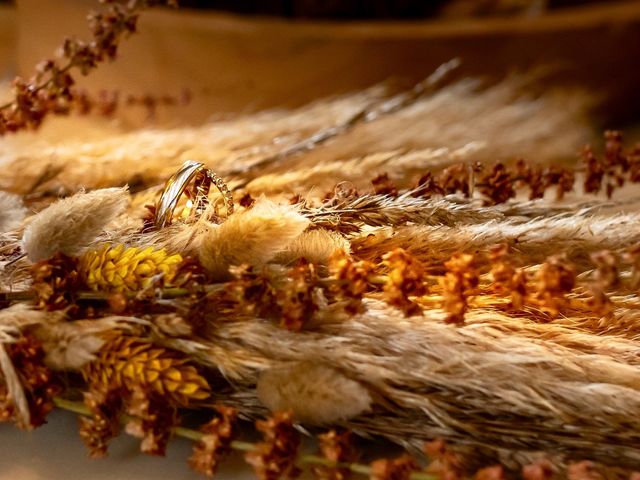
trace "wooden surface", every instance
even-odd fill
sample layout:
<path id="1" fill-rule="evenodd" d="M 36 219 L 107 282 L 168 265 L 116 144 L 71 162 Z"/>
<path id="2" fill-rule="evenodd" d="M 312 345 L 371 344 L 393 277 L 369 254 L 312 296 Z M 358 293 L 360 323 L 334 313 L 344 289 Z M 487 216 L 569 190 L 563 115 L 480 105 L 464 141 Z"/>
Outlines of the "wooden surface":
<path id="1" fill-rule="evenodd" d="M 32 432 L 25 432 L 7 424 L 0 424 L 0 480 L 200 480 L 207 478 L 192 471 L 187 467 L 186 460 L 191 453 L 191 443 L 182 439 L 174 439 L 170 445 L 166 459 L 139 454 L 137 440 L 123 435 L 112 442 L 109 457 L 95 460 L 89 459 L 77 431 L 78 423 L 75 415 L 65 412 L 55 412 L 50 417 L 50 423 Z M 241 457 L 236 455 L 229 458 L 220 469 L 217 480 L 242 480 L 255 478 L 252 472 L 245 464 Z"/>
<path id="2" fill-rule="evenodd" d="M 16 13 L 15 8 L 5 5 L 0 5 L 0 81 L 14 73 L 15 67 L 15 62 L 16 34 L 15 26 L 16 20 Z"/>
<path id="3" fill-rule="evenodd" d="M 451 22 L 310 22 L 187 11 L 152 11 L 142 17 L 139 33 L 123 46 L 120 59 L 88 78 L 86 84 L 93 88 L 120 88 L 128 92 L 175 93 L 182 87 L 189 87 L 197 95 L 190 109 L 175 112 L 177 120 L 199 121 L 212 114 L 238 113 L 280 106 L 296 106 L 324 96 L 360 89 L 393 77 L 409 82 L 424 78 L 438 65 L 456 56 L 464 60 L 460 74 L 499 76 L 514 70 L 523 70 L 542 65 L 551 70 L 547 85 L 576 83 L 602 94 L 608 116 L 620 120 L 634 116 L 640 106 L 640 96 L 635 94 L 640 80 L 640 69 L 636 60 L 640 52 L 640 2 L 611 2 L 576 9 L 566 9 L 536 18 L 466 20 Z M 26 75 L 40 59 L 50 54 L 69 32 L 83 36 L 86 31 L 86 12 L 96 4 L 90 0 L 19 0 L 19 70 Z"/>

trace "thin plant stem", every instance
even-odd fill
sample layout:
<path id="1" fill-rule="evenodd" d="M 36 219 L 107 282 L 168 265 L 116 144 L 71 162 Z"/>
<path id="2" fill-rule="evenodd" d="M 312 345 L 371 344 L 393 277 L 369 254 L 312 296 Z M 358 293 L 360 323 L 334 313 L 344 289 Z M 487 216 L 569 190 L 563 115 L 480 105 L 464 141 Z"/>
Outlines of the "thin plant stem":
<path id="1" fill-rule="evenodd" d="M 337 463 L 325 458 L 316 455 L 308 454 L 298 456 L 296 463 L 302 466 L 317 465 L 325 466 L 333 468 L 341 468 L 348 469 L 354 473 L 366 476 L 370 476 L 372 472 L 371 467 L 365 464 L 353 463 Z M 81 402 L 66 399 L 59 397 L 54 397 L 53 402 L 58 408 L 84 416 L 92 416 L 89 408 Z M 171 432 L 176 436 L 193 441 L 199 441 L 203 438 L 204 434 L 196 430 L 184 427 L 174 427 Z M 257 444 L 237 440 L 231 442 L 230 447 L 234 450 L 240 452 L 249 452 L 257 450 Z M 436 480 L 435 476 L 422 472 L 414 472 L 408 477 L 412 480 Z M 126 421 L 128 417 L 124 416 L 122 421 Z"/>

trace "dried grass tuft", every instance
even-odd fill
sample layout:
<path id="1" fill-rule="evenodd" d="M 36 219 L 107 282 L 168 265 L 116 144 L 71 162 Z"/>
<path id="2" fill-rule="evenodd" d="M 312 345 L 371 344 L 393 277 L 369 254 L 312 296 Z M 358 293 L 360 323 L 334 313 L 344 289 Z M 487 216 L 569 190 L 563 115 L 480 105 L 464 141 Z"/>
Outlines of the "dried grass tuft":
<path id="1" fill-rule="evenodd" d="M 286 205 L 279 205 L 263 197 L 257 201 L 253 208 L 233 215 L 226 221 L 220 225 L 213 225 L 203 235 L 200 245 L 199 257 L 202 264 L 213 278 L 218 279 L 228 278 L 230 266 L 247 264 L 253 266 L 261 266 L 273 259 L 276 254 L 286 250 L 289 246 L 307 227 L 311 222 L 294 207 Z"/>
<path id="2" fill-rule="evenodd" d="M 85 248 L 99 236 L 114 219 L 126 209 L 128 202 L 128 193 L 126 188 L 107 188 L 86 193 L 82 192 L 65 199 L 60 200 L 35 215 L 30 221 L 24 232 L 23 239 L 23 247 L 29 259 L 34 262 L 50 258 L 57 253 L 63 253 L 70 256 L 79 256 Z"/>

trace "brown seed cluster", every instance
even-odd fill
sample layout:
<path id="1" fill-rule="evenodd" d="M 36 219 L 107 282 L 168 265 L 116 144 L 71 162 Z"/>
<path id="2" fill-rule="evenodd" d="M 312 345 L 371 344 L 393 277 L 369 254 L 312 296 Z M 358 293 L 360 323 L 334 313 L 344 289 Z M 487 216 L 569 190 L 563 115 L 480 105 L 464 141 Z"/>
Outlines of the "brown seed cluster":
<path id="1" fill-rule="evenodd" d="M 451 450 L 445 441 L 441 439 L 435 439 L 426 443 L 423 448 L 425 454 L 429 460 L 429 464 L 426 469 L 426 472 L 435 475 L 439 478 L 445 480 L 458 480 L 462 479 L 464 471 L 463 466 L 463 460 L 461 456 Z"/>
<path id="2" fill-rule="evenodd" d="M 234 269 L 236 279 L 228 284 L 225 290 L 225 296 L 232 304 L 235 311 L 248 315 L 277 320 L 282 327 L 292 331 L 300 331 L 311 318 L 318 307 L 315 293 L 318 288 L 318 277 L 315 265 L 301 259 L 297 264 L 290 268 L 282 278 L 275 279 L 265 272 L 261 274 L 255 273 L 252 268 L 245 266 Z"/>
<path id="3" fill-rule="evenodd" d="M 281 478 L 296 478 L 301 472 L 295 464 L 300 446 L 300 436 L 293 426 L 291 412 L 276 412 L 269 419 L 256 421 L 256 427 L 263 435 L 263 441 L 257 444 L 255 450 L 249 452 L 244 456 L 247 463 L 252 466 L 259 480 L 277 480 Z"/>
<path id="4" fill-rule="evenodd" d="M 438 174 L 426 171 L 411 190 L 411 195 L 428 198 L 436 195 L 461 194 L 468 198 L 477 190 L 482 195 L 486 205 L 494 205 L 506 202 L 516 196 L 519 189 L 528 189 L 530 200 L 542 198 L 547 190 L 555 187 L 556 197 L 559 201 L 569 192 L 573 191 L 576 183 L 576 172 L 571 169 L 555 165 L 547 166 L 533 164 L 519 158 L 512 166 L 501 162 L 488 166 L 477 163 L 451 165 Z M 605 131 L 606 146 L 602 158 L 598 157 L 590 146 L 583 148 L 581 155 L 585 171 L 583 187 L 585 193 L 597 194 L 604 188 L 608 197 L 612 195 L 615 189 L 624 185 L 627 181 L 640 182 L 640 144 L 628 149 L 623 145 L 622 133 L 615 131 Z M 397 197 L 402 191 L 385 172 L 372 179 L 374 193 Z"/>
<path id="5" fill-rule="evenodd" d="M 126 406 L 127 421 L 124 429 L 128 434 L 141 439 L 140 449 L 143 453 L 160 456 L 164 456 L 171 436 L 171 429 L 178 424 L 178 417 L 176 404 L 169 401 L 147 386 L 136 384 L 131 387 Z"/>
<path id="6" fill-rule="evenodd" d="M 468 308 L 468 297 L 471 290 L 478 286 L 479 278 L 474 256 L 470 254 L 460 253 L 456 253 L 444 264 L 447 271 L 444 276 L 439 279 L 443 292 L 444 301 L 443 306 L 444 310 L 448 313 L 447 323 L 461 324 L 464 323 L 464 315 Z"/>
<path id="7" fill-rule="evenodd" d="M 491 272 L 492 282 L 491 287 L 496 294 L 508 294 L 511 298 L 511 307 L 516 310 L 522 309 L 527 297 L 527 280 L 526 273 L 520 268 L 516 268 L 509 256 L 509 246 L 506 244 L 500 244 L 492 247 L 489 252 L 489 257 L 491 265 Z"/>
<path id="8" fill-rule="evenodd" d="M 50 259 L 39 262 L 31 266 L 32 288 L 36 296 L 36 303 L 39 308 L 50 310 L 59 310 L 65 308 L 74 303 L 75 299 L 75 295 L 82 283 L 79 277 L 78 268 L 78 261 L 61 253 L 59 253 Z"/>
<path id="9" fill-rule="evenodd" d="M 421 470 L 415 459 L 410 454 L 404 454 L 396 458 L 391 459 L 385 458 L 376 460 L 370 464 L 371 469 L 370 480 L 409 480 L 412 473 Z"/>
<path id="10" fill-rule="evenodd" d="M 427 288 L 425 282 L 425 273 L 424 269 L 418 260 L 407 253 L 404 249 L 399 248 L 387 253 L 383 257 L 383 264 L 388 270 L 387 280 L 384 286 L 384 292 L 385 300 L 391 305 L 395 306 L 403 311 L 407 317 L 408 316 L 419 314 L 423 310 L 409 297 L 417 297 L 427 294 Z"/>
<path id="11" fill-rule="evenodd" d="M 210 477 L 214 476 L 223 457 L 231 451 L 231 444 L 235 435 L 235 428 L 238 412 L 233 408 L 226 406 L 217 406 L 215 409 L 218 415 L 199 429 L 204 435 L 198 442 L 194 444 L 193 453 L 189 460 L 189 465 L 196 471 Z"/>
<path id="12" fill-rule="evenodd" d="M 41 344 L 35 337 L 28 335 L 22 337 L 13 343 L 6 344 L 5 347 L 18 376 L 21 385 L 24 390 L 29 410 L 29 424 L 23 424 L 17 414 L 16 407 L 8 394 L 6 387 L 0 382 L 0 421 L 16 421 L 20 428 L 31 429 L 46 424 L 46 416 L 54 408 L 53 397 L 61 391 L 61 386 L 53 374 L 44 364 L 44 352 Z"/>
<path id="13" fill-rule="evenodd" d="M 571 292 L 576 283 L 576 274 L 575 269 L 567 259 L 565 254 L 559 254 L 548 258 L 537 273 L 536 280 L 536 300 L 544 312 L 546 312 L 553 318 L 557 317 L 563 309 L 567 306 L 568 302 L 566 295 Z"/>
<path id="14" fill-rule="evenodd" d="M 82 440 L 89 452 L 89 456 L 93 458 L 101 458 L 107 455 L 108 446 L 108 442 L 119 434 L 121 429 L 120 417 L 123 406 L 123 400 L 124 396 L 122 391 L 118 389 L 94 388 L 84 393 L 84 403 L 88 408 L 91 414 L 90 416 L 83 416 L 79 418 L 80 426 L 79 432 Z"/>
<path id="15" fill-rule="evenodd" d="M 371 262 L 365 261 L 356 261 L 345 252 L 341 250 L 337 250 L 330 258 L 328 268 L 332 279 L 335 280 L 329 287 L 330 292 L 334 294 L 337 301 L 345 301 L 345 311 L 352 314 L 361 313 L 363 309 L 362 299 L 364 294 L 370 289 L 369 280 L 374 272 L 374 266 Z"/>

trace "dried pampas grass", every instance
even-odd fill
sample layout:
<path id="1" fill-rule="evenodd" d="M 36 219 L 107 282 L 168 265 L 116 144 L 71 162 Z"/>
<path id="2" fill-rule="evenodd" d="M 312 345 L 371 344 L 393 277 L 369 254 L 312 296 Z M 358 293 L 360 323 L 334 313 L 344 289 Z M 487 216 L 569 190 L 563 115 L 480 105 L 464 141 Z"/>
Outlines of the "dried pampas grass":
<path id="1" fill-rule="evenodd" d="M 364 385 L 345 376 L 339 371 L 327 365 L 309 362 L 300 362 L 272 368 L 262 372 L 258 379 L 256 389 L 259 400 L 272 411 L 290 411 L 296 420 L 312 425 L 324 425 L 350 419 L 369 411 L 372 403 L 371 395 Z"/>
<path id="2" fill-rule="evenodd" d="M 401 160 L 394 175 L 400 177 L 415 168 L 411 159 L 430 162 L 434 167 L 450 163 L 455 152 L 463 153 L 461 160 L 495 161 L 512 159 L 526 152 L 535 152 L 535 159 L 542 162 L 572 158 L 579 147 L 590 140 L 591 132 L 586 117 L 591 101 L 587 94 L 577 91 L 548 91 L 542 96 L 527 94 L 527 77 L 511 77 L 499 83 L 484 87 L 476 80 L 464 80 L 417 96 L 399 108 L 348 129 L 339 128 L 355 117 L 368 118 L 366 112 L 389 97 L 382 87 L 337 98 L 323 100 L 294 111 L 272 111 L 209 124 L 200 127 L 164 130 L 152 129 L 88 141 L 70 141 L 63 128 L 59 140 L 46 140 L 34 147 L 31 136 L 6 143 L 5 160 L 0 168 L 3 189 L 19 192 L 42 176 L 43 172 L 60 170 L 64 173 L 39 186 L 39 191 L 55 186 L 72 192 L 79 187 L 96 188 L 132 183 L 143 178 L 148 185 L 162 182 L 186 160 L 195 159 L 206 164 L 224 177 L 241 177 L 245 180 L 271 173 L 297 176 L 296 186 L 312 188 L 318 176 L 313 174 L 314 169 L 323 170 L 322 164 L 333 165 L 327 175 L 361 180 L 372 174 L 370 162 L 381 152 L 424 150 L 424 155 L 408 156 L 406 162 Z M 339 135 L 314 147 L 314 140 L 324 138 L 323 132 L 338 130 Z M 370 156 L 370 160 L 362 162 L 352 159 Z M 260 184 L 268 190 L 267 180 L 263 178 Z M 301 149 L 295 147 L 300 144 L 311 146 Z M 346 168 L 339 170 L 339 163 L 344 163 Z"/>
<path id="3" fill-rule="evenodd" d="M 325 265 L 337 249 L 349 253 L 350 249 L 350 243 L 341 233 L 320 229 L 313 229 L 304 232 L 291 242 L 285 250 L 276 255 L 274 261 L 281 264 L 290 264 L 299 259 L 303 258 L 312 263 L 316 264 Z"/>
<path id="4" fill-rule="evenodd" d="M 110 223 L 127 208 L 128 200 L 128 193 L 126 188 L 108 188 L 85 193 L 81 192 L 73 196 L 56 202 L 37 214 L 31 219 L 23 234 L 23 247 L 29 259 L 34 262 L 49 258 L 58 253 L 63 253 L 70 256 L 79 256 L 86 247 L 97 238 Z"/>
<path id="5" fill-rule="evenodd" d="M 214 279 L 228 279 L 230 266 L 244 265 L 259 266 L 263 265 L 272 259 L 280 252 L 285 251 L 292 242 L 307 228 L 310 223 L 308 219 L 299 213 L 295 207 L 277 204 L 265 198 L 260 198 L 252 208 L 234 215 L 220 225 L 211 226 L 201 239 L 199 257 L 202 264 Z"/>

